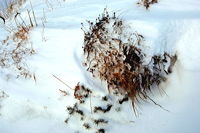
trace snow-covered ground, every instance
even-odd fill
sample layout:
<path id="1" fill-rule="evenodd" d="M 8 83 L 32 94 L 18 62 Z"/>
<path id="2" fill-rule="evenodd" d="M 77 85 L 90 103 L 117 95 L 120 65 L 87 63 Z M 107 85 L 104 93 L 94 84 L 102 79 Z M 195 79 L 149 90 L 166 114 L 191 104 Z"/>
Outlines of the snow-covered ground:
<path id="1" fill-rule="evenodd" d="M 137 0 L 66 0 L 65 2 L 61 0 L 32 0 L 33 7 L 39 26 L 34 28 L 31 32 L 30 40 L 36 50 L 36 54 L 26 59 L 27 63 L 31 71 L 35 72 L 36 76 L 36 81 L 21 78 L 17 79 L 13 78 L 7 79 L 2 72 L 0 78 L 0 133 L 54 133 L 95 132 L 95 130 L 87 130 L 83 127 L 81 122 L 76 117 L 67 124 L 64 122 L 68 116 L 67 110 L 67 106 L 74 104 L 73 91 L 68 88 L 62 83 L 56 79 L 53 75 L 57 76 L 70 86 L 74 87 L 80 82 L 91 88 L 95 94 L 91 101 L 92 107 L 99 102 L 100 96 L 107 95 L 108 93 L 105 86 L 92 79 L 86 72 L 81 63 L 83 40 L 84 34 L 81 28 L 82 21 L 87 27 L 86 20 L 94 21 L 106 6 L 109 12 L 114 12 L 131 26 L 136 31 L 145 36 L 145 42 L 148 46 L 148 51 L 150 55 L 166 51 L 170 53 L 176 52 L 178 56 L 178 60 L 175 66 L 173 73 L 169 76 L 169 80 L 165 83 L 162 86 L 167 94 L 158 94 L 152 95 L 153 99 L 169 111 L 168 112 L 151 103 L 143 103 L 139 105 L 139 116 L 135 117 L 130 101 L 124 104 L 121 113 L 113 111 L 105 115 L 103 114 L 96 115 L 88 113 L 88 119 L 95 117 L 103 117 L 109 120 L 109 124 L 104 127 L 106 132 L 113 133 L 200 133 L 200 125 L 200 96 L 200 34 L 200 1 L 196 0 L 159 0 L 159 3 L 151 6 L 149 10 L 137 5 Z M 8 33 L 3 28 L 0 28 L 0 35 L 1 42 Z M 26 9 L 30 9 L 30 3 L 28 2 L 22 7 L 22 11 L 26 12 Z M 59 89 L 66 91 L 72 95 L 63 96 Z M 45 15 L 47 21 L 44 28 L 41 23 Z M 84 107 L 84 111 L 90 111 L 90 105 Z M 101 128 L 93 124 L 95 129 Z M 1 27 L 5 25 L 0 21 Z"/>

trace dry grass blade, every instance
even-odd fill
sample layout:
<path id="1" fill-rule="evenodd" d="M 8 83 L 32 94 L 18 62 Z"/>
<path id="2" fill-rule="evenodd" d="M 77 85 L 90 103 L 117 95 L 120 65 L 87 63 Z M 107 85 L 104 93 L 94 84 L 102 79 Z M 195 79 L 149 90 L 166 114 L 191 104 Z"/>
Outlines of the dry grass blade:
<path id="1" fill-rule="evenodd" d="M 57 76 L 53 75 L 51 75 L 63 84 L 69 88 L 69 89 L 74 90 L 73 88 L 72 88 L 59 78 Z"/>

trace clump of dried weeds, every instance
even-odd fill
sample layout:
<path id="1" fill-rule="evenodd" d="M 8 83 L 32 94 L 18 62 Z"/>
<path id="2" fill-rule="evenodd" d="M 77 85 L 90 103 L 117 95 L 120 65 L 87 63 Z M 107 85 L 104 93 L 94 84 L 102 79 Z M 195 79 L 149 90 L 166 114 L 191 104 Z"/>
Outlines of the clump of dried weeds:
<path id="1" fill-rule="evenodd" d="M 146 61 L 146 55 L 144 52 L 144 37 L 136 32 L 132 32 L 125 22 L 117 17 L 116 18 L 115 12 L 111 17 L 109 14 L 106 9 L 105 9 L 102 15 L 98 17 L 95 23 L 88 21 L 89 27 L 88 31 L 83 25 L 84 37 L 84 44 L 83 48 L 84 52 L 84 59 L 83 64 L 87 69 L 87 71 L 91 72 L 93 76 L 101 80 L 106 82 L 108 90 L 116 90 L 123 94 L 127 94 L 132 101 L 134 109 L 137 101 L 142 100 L 149 100 L 158 105 L 150 98 L 149 94 L 153 89 L 158 88 L 159 85 L 167 80 L 167 75 L 171 73 L 174 65 L 177 59 L 177 55 L 171 55 L 166 52 L 162 54 L 152 56 L 149 62 Z"/>
<path id="2" fill-rule="evenodd" d="M 73 95 L 76 100 L 75 104 L 71 106 L 67 106 L 68 117 L 64 120 L 66 124 L 71 124 L 73 119 L 77 119 L 79 122 L 76 123 L 77 126 L 83 127 L 85 131 L 92 131 L 96 133 L 106 132 L 106 127 L 110 126 L 111 120 L 107 118 L 109 113 L 118 113 L 121 111 L 122 105 L 123 104 L 129 100 L 126 96 L 119 95 L 115 98 L 111 98 L 107 96 L 100 96 L 93 93 L 91 89 L 85 86 L 84 84 L 78 83 L 74 88 L 74 89 L 70 87 L 67 85 L 67 87 L 73 90 Z M 94 102 L 95 101 L 96 101 L 101 104 L 97 105 L 93 104 Z M 54 77 L 66 85 L 64 82 L 55 76 Z M 84 109 L 89 109 L 90 107 L 90 111 Z M 88 103 L 89 101 L 89 105 L 88 107 Z"/>
<path id="3" fill-rule="evenodd" d="M 8 33 L 9 34 L 5 39 L 1 41 L 0 50 L 0 66 L 3 71 L 3 69 L 8 72 L 6 75 L 11 75 L 11 74 L 17 77 L 32 78 L 36 79 L 34 73 L 30 72 L 28 66 L 26 62 L 27 58 L 28 57 L 36 53 L 33 47 L 31 42 L 29 40 L 29 36 L 31 32 L 32 29 L 37 26 L 36 20 L 34 24 L 33 20 L 35 20 L 34 12 L 32 10 L 32 15 L 31 17 L 30 11 L 27 10 L 27 15 L 29 19 L 29 21 L 25 21 L 24 17 L 22 17 L 20 13 L 16 13 L 11 22 L 5 23 L 3 27 Z"/>
<path id="4" fill-rule="evenodd" d="M 150 5 L 157 3 L 158 3 L 158 0 L 140 0 L 137 4 L 144 6 L 146 9 L 149 9 Z"/>

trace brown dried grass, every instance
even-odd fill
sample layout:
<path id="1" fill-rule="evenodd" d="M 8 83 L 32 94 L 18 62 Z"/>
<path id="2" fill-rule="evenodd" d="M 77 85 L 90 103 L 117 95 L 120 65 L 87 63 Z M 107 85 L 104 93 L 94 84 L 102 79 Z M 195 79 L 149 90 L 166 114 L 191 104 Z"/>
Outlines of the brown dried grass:
<path id="1" fill-rule="evenodd" d="M 127 94 L 132 101 L 134 109 L 136 102 L 141 100 L 146 101 L 150 100 L 152 102 L 157 105 L 159 105 L 151 99 L 149 95 L 154 89 L 158 88 L 159 85 L 167 80 L 167 75 L 172 72 L 172 68 L 177 59 L 177 55 L 170 55 L 167 53 L 152 56 L 151 61 L 147 62 L 145 61 L 146 55 L 144 52 L 144 37 L 137 33 L 131 33 L 126 31 L 127 29 L 126 23 L 122 20 L 116 17 L 114 13 L 111 17 L 108 13 L 106 9 L 105 9 L 102 15 L 99 16 L 95 23 L 88 21 L 89 27 L 88 31 L 83 25 L 84 37 L 84 44 L 83 48 L 84 52 L 84 59 L 83 64 L 92 75 L 97 78 L 107 83 L 107 87 L 109 91 L 116 90 L 123 94 Z"/>
<path id="2" fill-rule="evenodd" d="M 31 32 L 33 28 L 37 26 L 37 23 L 34 24 L 33 21 L 35 18 L 34 12 L 33 10 L 31 15 L 30 13 L 31 12 L 27 10 L 27 15 L 29 19 L 29 21 L 27 21 L 22 17 L 20 13 L 17 12 L 13 17 L 14 25 L 13 22 L 9 23 L 10 24 L 5 23 L 4 25 L 4 29 L 6 29 L 9 33 L 9 35 L 5 38 L 7 39 L 2 40 L 2 44 L 0 46 L 1 49 L 0 54 L 0 66 L 2 69 L 6 69 L 9 71 L 11 71 L 9 75 L 15 76 L 17 77 L 32 78 L 36 80 L 35 74 L 30 71 L 26 62 L 27 57 L 29 57 L 35 54 L 36 53 L 33 47 L 31 42 L 29 41 L 29 37 Z"/>

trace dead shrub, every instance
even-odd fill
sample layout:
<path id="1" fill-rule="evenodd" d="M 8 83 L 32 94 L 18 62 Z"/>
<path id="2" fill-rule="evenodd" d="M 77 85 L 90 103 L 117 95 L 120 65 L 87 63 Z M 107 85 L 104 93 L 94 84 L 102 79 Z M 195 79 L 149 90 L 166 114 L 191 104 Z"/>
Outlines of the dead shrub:
<path id="1" fill-rule="evenodd" d="M 149 96 L 150 92 L 155 89 L 163 82 L 167 81 L 167 75 L 172 72 L 172 68 L 177 59 L 177 55 L 170 55 L 166 52 L 162 54 L 152 56 L 150 61 L 146 61 L 147 56 L 144 52 L 145 45 L 144 44 L 144 37 L 136 32 L 132 32 L 131 28 L 122 20 L 115 16 L 115 12 L 111 17 L 108 13 L 106 9 L 105 9 L 102 15 L 98 17 L 95 23 L 88 21 L 89 27 L 88 31 L 83 25 L 84 37 L 84 44 L 83 48 L 84 52 L 84 59 L 83 64 L 90 73 L 92 73 L 93 77 L 99 78 L 101 80 L 106 82 L 109 92 L 112 90 L 116 90 L 123 94 L 127 94 L 132 101 L 134 109 L 137 101 L 142 100 L 146 101 L 149 100 L 156 104 Z"/>

